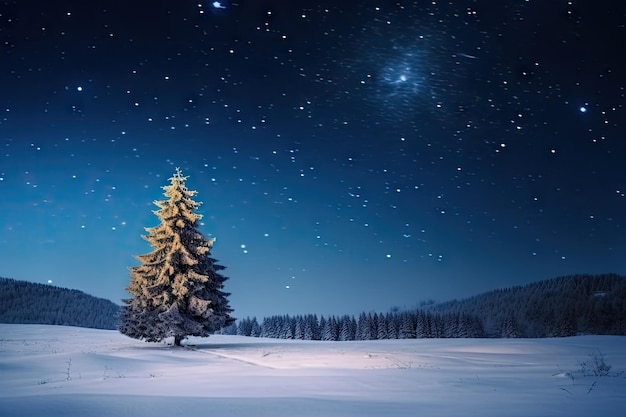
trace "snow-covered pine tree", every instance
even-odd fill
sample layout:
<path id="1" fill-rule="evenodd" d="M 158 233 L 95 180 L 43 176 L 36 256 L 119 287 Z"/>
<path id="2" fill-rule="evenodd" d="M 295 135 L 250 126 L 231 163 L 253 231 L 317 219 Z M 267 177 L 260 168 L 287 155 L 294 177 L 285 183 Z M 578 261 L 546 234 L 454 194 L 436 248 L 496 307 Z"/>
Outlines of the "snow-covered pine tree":
<path id="1" fill-rule="evenodd" d="M 381 313 L 377 317 L 377 339 L 381 340 L 384 339 L 389 339 L 388 328 L 387 321 L 385 315 Z"/>
<path id="2" fill-rule="evenodd" d="M 320 335 L 318 320 L 316 315 L 310 314 L 306 316 L 305 321 L 304 340 L 319 340 L 321 336 Z"/>
<path id="3" fill-rule="evenodd" d="M 177 168 L 168 185 L 163 187 L 167 200 L 153 202 L 160 209 L 153 211 L 161 222 L 157 227 L 146 228 L 147 235 L 142 237 L 154 248 L 152 252 L 136 257 L 142 264 L 130 268 L 131 280 L 127 290 L 133 297 L 125 301 L 121 313 L 119 329 L 121 333 L 134 338 L 149 341 L 159 341 L 174 336 L 174 343 L 177 347 L 186 336 L 207 337 L 212 333 L 234 322 L 227 298 L 230 294 L 222 291 L 227 278 L 217 272 L 225 268 L 209 255 L 215 239 L 206 239 L 197 229 L 201 215 L 194 213 L 201 203 L 193 200 L 196 191 L 187 190 L 185 183 L 187 177 Z"/>
<path id="4" fill-rule="evenodd" d="M 354 340 L 351 329 L 351 325 L 350 316 L 344 315 L 346 316 L 342 316 L 338 323 L 339 329 L 339 336 L 338 340 L 343 341 L 349 341 Z"/>

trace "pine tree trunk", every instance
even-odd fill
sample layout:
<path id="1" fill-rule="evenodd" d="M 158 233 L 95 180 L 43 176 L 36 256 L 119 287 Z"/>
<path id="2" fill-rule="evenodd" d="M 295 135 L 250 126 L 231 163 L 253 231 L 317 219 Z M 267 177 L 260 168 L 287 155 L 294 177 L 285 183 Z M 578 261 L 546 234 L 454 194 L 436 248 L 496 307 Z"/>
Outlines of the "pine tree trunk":
<path id="1" fill-rule="evenodd" d="M 181 343 L 184 338 L 185 337 L 176 335 L 174 339 L 174 346 L 181 346 Z"/>

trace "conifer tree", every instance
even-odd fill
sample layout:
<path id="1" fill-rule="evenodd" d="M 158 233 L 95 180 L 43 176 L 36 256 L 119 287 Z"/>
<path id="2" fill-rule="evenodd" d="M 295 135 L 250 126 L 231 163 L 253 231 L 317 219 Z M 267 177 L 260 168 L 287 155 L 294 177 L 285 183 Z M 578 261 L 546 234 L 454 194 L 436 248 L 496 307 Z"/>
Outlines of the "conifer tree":
<path id="1" fill-rule="evenodd" d="M 174 343 L 177 347 L 186 336 L 207 337 L 212 333 L 234 322 L 227 298 L 230 294 L 223 291 L 224 283 L 227 279 L 217 271 L 225 269 L 209 256 L 215 238 L 207 240 L 197 229 L 201 215 L 194 213 L 201 203 L 193 200 L 196 191 L 187 190 L 185 183 L 187 177 L 177 168 L 168 185 L 163 187 L 167 200 L 153 202 L 160 209 L 153 211 L 161 222 L 158 226 L 145 229 L 148 234 L 142 237 L 152 246 L 153 252 L 136 257 L 141 264 L 130 268 L 131 280 L 127 290 L 133 297 L 124 301 L 119 328 L 121 333 L 134 338 L 149 341 L 159 341 L 174 336 Z"/>

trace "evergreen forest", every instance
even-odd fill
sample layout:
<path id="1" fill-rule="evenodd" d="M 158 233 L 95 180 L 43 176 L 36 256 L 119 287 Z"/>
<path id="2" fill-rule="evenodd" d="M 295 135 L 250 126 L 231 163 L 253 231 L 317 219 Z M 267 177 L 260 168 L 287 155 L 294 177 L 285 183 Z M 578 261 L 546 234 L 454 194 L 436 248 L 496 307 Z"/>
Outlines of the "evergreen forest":
<path id="1" fill-rule="evenodd" d="M 115 329 L 118 320 L 119 306 L 108 300 L 94 297 L 83 292 L 54 286 L 4 278 L 0 278 L 0 322 L 5 323 L 62 325 L 103 329 Z"/>
<path id="2" fill-rule="evenodd" d="M 249 336 L 295 339 L 339 341 L 380 339 L 489 337 L 518 338 L 561 337 L 582 334 L 599 334 L 626 335 L 626 277 L 613 274 L 567 276 L 516 287 L 496 290 L 462 300 L 456 300 L 440 303 L 426 303 L 422 308 L 403 311 L 396 309 L 387 313 L 363 312 L 358 317 L 350 316 L 285 315 L 268 317 L 259 322 L 256 318 L 245 318 L 225 331 L 234 334 Z"/>
<path id="3" fill-rule="evenodd" d="M 439 303 L 429 302 L 413 309 L 392 309 L 388 312 L 363 312 L 357 315 L 278 315 L 262 318 L 244 318 L 220 331 L 224 334 L 236 334 L 244 336 L 293 339 L 339 341 L 408 338 L 531 337 L 559 337 L 588 334 L 626 335 L 626 277 L 614 274 L 567 276 L 504 289 L 499 289 L 464 299 Z M 120 307 L 108 300 L 93 297 L 80 291 L 4 278 L 0 278 L 0 322 L 50 324 L 110 329 L 116 329 Z"/>

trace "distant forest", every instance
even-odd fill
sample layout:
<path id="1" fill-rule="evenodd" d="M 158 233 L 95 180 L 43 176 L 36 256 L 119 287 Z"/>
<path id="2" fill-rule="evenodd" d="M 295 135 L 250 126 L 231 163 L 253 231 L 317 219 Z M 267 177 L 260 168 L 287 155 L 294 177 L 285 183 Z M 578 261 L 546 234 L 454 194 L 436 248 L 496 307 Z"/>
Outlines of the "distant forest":
<path id="1" fill-rule="evenodd" d="M 582 334 L 601 334 L 626 335 L 626 277 L 614 274 L 566 276 L 516 287 L 496 290 L 465 299 L 438 303 L 425 303 L 418 309 L 403 311 L 395 309 L 386 313 L 364 312 L 356 316 L 283 315 L 267 317 L 261 320 L 245 318 L 220 332 L 245 336 L 292 339 L 340 341 L 359 340 L 419 338 L 532 337 L 558 337 Z M 0 278 L 0 322 L 64 325 L 116 330 L 119 310 L 119 306 L 108 300 L 93 297 L 80 291 L 60 288 L 54 286 Z"/>
<path id="2" fill-rule="evenodd" d="M 578 275 L 561 277 L 506 289 L 496 290 L 462 300 L 455 300 L 429 306 L 430 313 L 445 314 L 468 314 L 478 318 L 484 325 L 487 335 L 494 337 L 550 337 L 569 336 L 579 334 L 597 334 L 626 335 L 626 277 L 615 274 L 604 274 L 600 275 Z"/>
<path id="3" fill-rule="evenodd" d="M 581 334 L 601 334 L 626 335 L 626 277 L 613 274 L 600 275 L 579 275 L 562 277 L 521 286 L 493 291 L 466 299 L 427 305 L 420 309 L 409 311 L 393 311 L 386 313 L 361 313 L 357 318 L 351 315 L 320 317 L 316 315 L 274 316 L 265 318 L 260 322 L 255 318 L 245 318 L 223 332 L 246 336 L 294 339 L 339 341 L 385 339 L 495 337 L 511 338 L 524 337 L 560 337 Z"/>
<path id="4" fill-rule="evenodd" d="M 36 324 L 62 325 L 104 329 L 116 329 L 119 306 L 108 300 L 94 297 L 80 291 L 61 288 L 54 286 L 15 280 L 6 278 L 0 278 L 0 322 L 5 323 Z"/>

